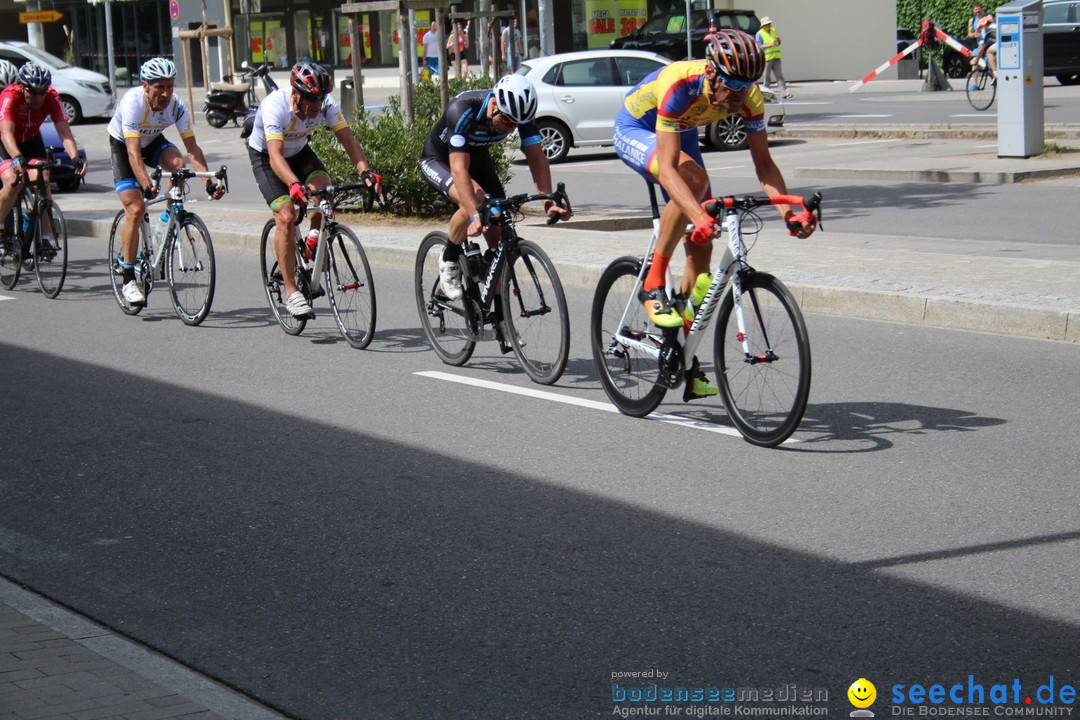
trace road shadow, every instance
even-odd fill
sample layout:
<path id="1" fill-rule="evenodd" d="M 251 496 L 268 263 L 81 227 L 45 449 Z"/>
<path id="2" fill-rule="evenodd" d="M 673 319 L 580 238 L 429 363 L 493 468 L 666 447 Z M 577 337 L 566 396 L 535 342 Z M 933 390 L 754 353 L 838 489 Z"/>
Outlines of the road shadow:
<path id="1" fill-rule="evenodd" d="M 1019 526 L 1006 542 L 851 561 L 803 553 L 744 535 L 648 509 L 648 498 L 633 506 L 507 469 L 508 463 L 485 462 L 482 441 L 452 457 L 425 448 L 428 433 L 458 432 L 463 418 L 453 417 L 446 426 L 419 418 L 416 435 L 392 441 L 374 427 L 349 429 L 4 344 L 0 350 L 6 432 L 0 460 L 0 573 L 288 714 L 300 718 L 609 718 L 613 712 L 612 673 L 660 669 L 670 685 L 768 688 L 792 685 L 826 691 L 830 712 L 847 714 L 846 688 L 859 676 L 873 680 L 882 694 L 894 683 L 1009 683 L 1018 676 L 1029 692 L 1052 676 L 1072 680 L 1080 670 L 1080 632 L 1074 625 L 902 578 L 894 569 L 947 558 L 978 560 L 988 552 L 1069 542 L 1080 536 L 1076 529 L 1030 537 Z M 890 403 L 811 407 L 811 422 L 832 428 L 843 417 L 867 416 L 864 433 L 911 420 L 940 431 L 961 432 L 997 421 Z M 640 473 L 642 447 L 615 467 L 581 467 L 605 482 Z M 523 454 L 530 454 L 531 419 L 519 420 Z M 762 513 L 763 508 L 734 506 L 723 512 Z"/>

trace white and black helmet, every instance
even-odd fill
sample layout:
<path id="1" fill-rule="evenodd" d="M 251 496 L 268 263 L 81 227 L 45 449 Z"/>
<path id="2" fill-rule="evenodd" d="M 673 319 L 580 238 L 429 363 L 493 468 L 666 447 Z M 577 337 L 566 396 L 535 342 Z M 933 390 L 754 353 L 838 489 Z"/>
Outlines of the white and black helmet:
<path id="1" fill-rule="evenodd" d="M 6 87 L 16 82 L 17 78 L 18 70 L 14 64 L 6 60 L 0 59 L 0 87 Z"/>
<path id="2" fill-rule="evenodd" d="M 537 110 L 538 102 L 536 91 L 530 82 L 521 74 L 513 74 L 502 77 L 496 84 L 493 90 L 499 112 L 516 124 L 524 124 L 534 119 Z"/>
<path id="3" fill-rule="evenodd" d="M 146 61 L 141 67 L 140 72 L 140 80 L 145 81 L 152 81 L 160 79 L 174 79 L 178 76 L 175 64 L 167 58 L 157 57 Z"/>
<path id="4" fill-rule="evenodd" d="M 27 62 L 18 70 L 17 77 L 17 82 L 26 88 L 40 89 L 47 88 L 51 85 L 51 72 L 44 66 L 31 62 Z"/>

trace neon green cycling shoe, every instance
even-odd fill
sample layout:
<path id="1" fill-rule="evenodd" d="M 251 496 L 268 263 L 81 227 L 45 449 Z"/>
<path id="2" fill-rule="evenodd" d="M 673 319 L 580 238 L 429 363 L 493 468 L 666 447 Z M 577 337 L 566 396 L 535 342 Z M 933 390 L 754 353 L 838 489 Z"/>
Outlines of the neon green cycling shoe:
<path id="1" fill-rule="evenodd" d="M 650 291 L 639 293 L 639 299 L 643 304 L 651 322 L 662 328 L 676 328 L 683 327 L 683 318 L 668 301 L 666 292 L 663 286 Z"/>
<path id="2" fill-rule="evenodd" d="M 716 385 L 711 382 L 703 372 L 699 372 L 691 381 L 691 393 L 693 397 L 700 398 L 715 396 L 719 393 Z"/>

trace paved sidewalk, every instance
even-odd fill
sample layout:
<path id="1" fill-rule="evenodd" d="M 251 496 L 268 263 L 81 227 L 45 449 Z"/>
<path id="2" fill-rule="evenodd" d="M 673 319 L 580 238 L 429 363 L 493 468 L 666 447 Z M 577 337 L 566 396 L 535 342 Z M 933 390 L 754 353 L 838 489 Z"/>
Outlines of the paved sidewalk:
<path id="1" fill-rule="evenodd" d="M 105 629 L 7 581 L 0 578 L 0 720 L 167 720 L 181 718 L 188 720 L 278 720 L 284 717 L 151 651 L 122 639 Z"/>

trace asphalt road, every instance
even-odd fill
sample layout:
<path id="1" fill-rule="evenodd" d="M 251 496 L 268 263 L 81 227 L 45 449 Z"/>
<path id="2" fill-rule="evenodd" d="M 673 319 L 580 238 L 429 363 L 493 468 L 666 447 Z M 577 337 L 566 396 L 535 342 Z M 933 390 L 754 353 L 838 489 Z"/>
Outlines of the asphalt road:
<path id="1" fill-rule="evenodd" d="M 445 368 L 426 347 L 406 272 L 375 269 L 380 312 L 376 339 L 368 351 L 353 351 L 339 337 L 325 305 L 301 338 L 288 338 L 272 323 L 259 290 L 255 256 L 220 252 L 219 292 L 205 325 L 189 330 L 171 315 L 159 290 L 141 317 L 123 317 L 108 292 L 101 241 L 75 240 L 69 286 L 51 303 L 24 282 L 0 304 L 0 411 L 6 420 L 0 455 L 0 564 L 4 574 L 298 718 L 562 718 L 612 715 L 612 673 L 657 668 L 679 685 L 827 688 L 832 712 L 849 712 L 845 689 L 858 676 L 875 680 L 881 693 L 894 683 L 1021 682 L 1030 691 L 1047 679 L 1080 680 L 1080 614 L 1073 579 L 1078 575 L 1076 346 L 809 315 L 815 367 L 810 406 L 795 443 L 767 452 L 731 436 L 722 405 L 667 403 L 660 410 L 692 420 L 682 424 L 633 419 L 568 401 L 604 401 L 585 343 L 587 292 L 570 290 L 573 342 L 569 370 L 548 397 L 468 386 L 472 379 L 526 391 L 540 390 L 488 341 L 464 369 Z"/>

